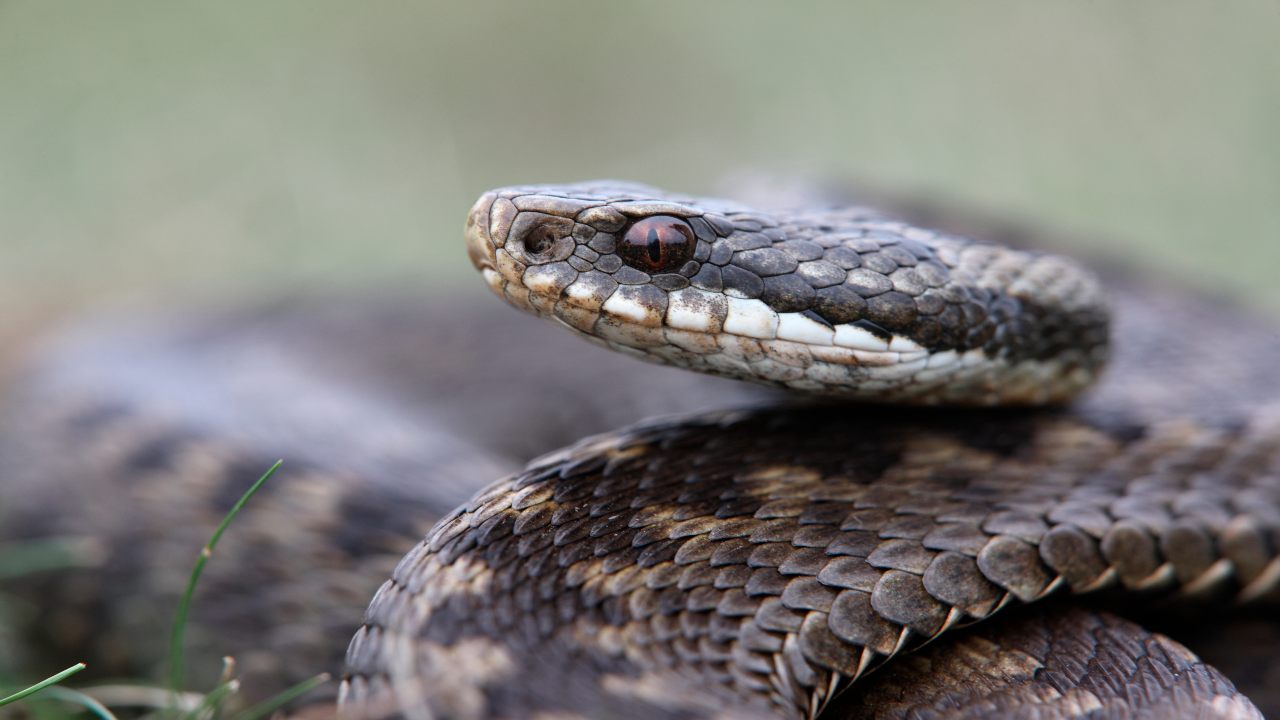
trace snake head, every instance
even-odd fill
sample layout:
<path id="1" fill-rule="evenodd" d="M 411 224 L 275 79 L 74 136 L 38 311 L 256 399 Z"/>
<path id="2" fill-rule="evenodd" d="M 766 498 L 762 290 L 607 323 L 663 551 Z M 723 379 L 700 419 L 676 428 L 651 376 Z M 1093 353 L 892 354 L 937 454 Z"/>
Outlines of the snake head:
<path id="1" fill-rule="evenodd" d="M 857 207 L 769 213 L 724 200 L 677 195 L 643 185 L 601 181 L 568 185 L 501 188 L 482 195 L 468 215 L 466 234 L 469 255 L 493 291 L 519 308 L 551 320 L 595 342 L 644 359 L 797 390 L 894 402 L 968 404 L 1040 404 L 1062 401 L 1092 382 L 1106 359 L 1109 316 L 1100 288 L 1091 274 L 1067 258 L 1010 249 L 908 225 Z"/>

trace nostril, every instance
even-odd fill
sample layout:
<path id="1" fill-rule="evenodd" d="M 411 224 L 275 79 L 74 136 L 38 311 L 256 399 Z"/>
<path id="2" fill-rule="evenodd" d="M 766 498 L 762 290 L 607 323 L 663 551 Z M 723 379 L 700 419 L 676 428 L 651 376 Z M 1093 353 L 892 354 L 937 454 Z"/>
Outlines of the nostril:
<path id="1" fill-rule="evenodd" d="M 565 260 L 573 251 L 576 243 L 572 235 L 574 228 L 574 220 L 535 212 L 520 212 L 514 219 L 509 231 L 506 246 L 516 259 L 526 264 L 544 264 Z"/>
<path id="2" fill-rule="evenodd" d="M 557 240 L 556 234 L 552 228 L 544 226 L 535 229 L 528 234 L 525 239 L 525 248 L 527 252 L 536 255 L 545 255 L 554 247 Z"/>

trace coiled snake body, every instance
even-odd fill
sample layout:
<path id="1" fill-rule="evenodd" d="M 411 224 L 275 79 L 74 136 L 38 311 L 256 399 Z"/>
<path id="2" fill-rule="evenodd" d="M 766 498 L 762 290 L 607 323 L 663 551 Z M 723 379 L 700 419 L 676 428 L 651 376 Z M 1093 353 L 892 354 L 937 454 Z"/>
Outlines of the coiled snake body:
<path id="1" fill-rule="evenodd" d="M 1280 409 L 1271 358 L 1280 347 L 1274 325 L 1196 295 L 1116 273 L 1109 284 L 1114 319 L 1093 274 L 1060 257 L 976 242 L 851 209 L 768 212 L 624 184 L 511 188 L 484 195 L 468 218 L 468 252 L 492 289 L 512 303 L 623 353 L 798 391 L 807 399 L 643 364 L 540 336 L 503 314 L 440 302 L 421 314 L 397 301 L 317 311 L 296 303 L 202 320 L 168 316 L 101 333 L 96 323 L 45 353 L 9 401 L 0 464 L 18 506 L 5 521 L 6 535 L 50 533 L 24 506 L 74 501 L 82 512 L 66 525 L 107 539 L 106 561 L 74 582 L 45 586 L 46 644 L 76 645 L 74 611 L 106 614 L 109 628 L 91 634 L 109 665 L 151 620 L 139 600 L 175 593 L 202 509 L 233 494 L 271 454 L 300 458 L 244 520 L 219 563 L 237 570 L 209 587 L 207 647 L 240 652 L 246 675 L 269 685 L 324 664 L 355 617 L 345 615 L 413 535 L 428 532 L 376 594 L 348 652 L 343 705 L 352 716 L 469 717 L 1131 717 L 1257 717 L 1257 711 L 1225 677 L 1177 643 L 1116 617 L 1061 605 L 1069 594 L 1177 609 L 1270 608 L 1280 584 Z M 477 492 L 477 483 L 515 469 L 529 454 L 666 409 L 678 413 L 719 406 L 736 408 L 643 423 L 577 442 Z M 1269 663 L 1229 666 L 1236 678 L 1265 686 Z M 1110 362 L 1101 382 L 1068 405 Z"/>

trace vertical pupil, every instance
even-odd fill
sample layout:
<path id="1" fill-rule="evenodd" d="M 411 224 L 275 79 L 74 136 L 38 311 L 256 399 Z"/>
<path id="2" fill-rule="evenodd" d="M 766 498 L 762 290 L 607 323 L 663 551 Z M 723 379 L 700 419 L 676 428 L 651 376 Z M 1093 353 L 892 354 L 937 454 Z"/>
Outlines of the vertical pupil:
<path id="1" fill-rule="evenodd" d="M 651 216 L 635 221 L 626 231 L 617 247 L 618 254 L 624 262 L 634 268 L 651 273 L 672 272 L 691 257 L 695 240 L 693 230 L 683 219 L 670 216 Z"/>
<path id="2" fill-rule="evenodd" d="M 647 253 L 650 261 L 656 265 L 660 262 L 662 249 L 657 228 L 650 227 L 647 236 Z"/>

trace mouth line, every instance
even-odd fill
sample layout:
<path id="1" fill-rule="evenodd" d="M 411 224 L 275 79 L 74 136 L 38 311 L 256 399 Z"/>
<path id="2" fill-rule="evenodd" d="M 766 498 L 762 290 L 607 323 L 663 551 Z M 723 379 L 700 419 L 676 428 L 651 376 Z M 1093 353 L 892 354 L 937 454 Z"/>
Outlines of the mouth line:
<path id="1" fill-rule="evenodd" d="M 607 311 L 598 303 L 585 301 L 562 292 L 553 299 L 544 295 L 544 301 L 565 305 L 644 330 L 685 333 L 711 338 L 726 336 L 741 340 L 768 343 L 790 343 L 807 347 L 818 360 L 835 364 L 868 367 L 886 367 L 928 359 L 936 354 L 939 361 L 952 355 L 964 355 L 966 351 L 931 352 L 902 336 L 894 335 L 895 340 L 872 344 L 869 337 L 856 341 L 809 342 L 802 338 L 779 335 L 776 331 L 772 334 L 752 334 L 722 327 L 716 331 L 692 326 L 671 324 L 665 317 L 657 324 L 638 323 L 632 318 Z M 500 295 L 509 281 L 503 279 L 494 288 Z M 538 314 L 557 320 L 555 313 L 539 310 Z M 574 329 L 584 334 L 592 334 L 578 328 Z M 785 314 L 774 312 L 780 317 Z"/>

